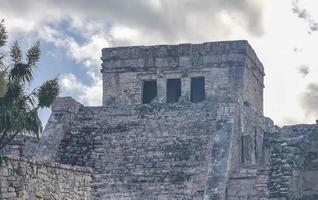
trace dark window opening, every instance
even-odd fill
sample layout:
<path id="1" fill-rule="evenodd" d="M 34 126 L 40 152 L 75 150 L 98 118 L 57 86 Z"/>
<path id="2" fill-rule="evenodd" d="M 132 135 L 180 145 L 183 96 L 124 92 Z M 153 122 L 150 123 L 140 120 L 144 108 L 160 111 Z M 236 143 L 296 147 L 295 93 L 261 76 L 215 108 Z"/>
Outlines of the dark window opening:
<path id="1" fill-rule="evenodd" d="M 167 103 L 173 103 L 178 102 L 178 100 L 181 95 L 181 80 L 179 79 L 168 79 L 167 82 Z"/>
<path id="2" fill-rule="evenodd" d="M 149 81 L 144 81 L 143 84 L 143 96 L 142 100 L 143 104 L 151 103 L 152 100 L 156 97 L 157 97 L 157 81 L 153 80 Z"/>
<path id="3" fill-rule="evenodd" d="M 196 78 L 191 78 L 191 102 L 195 102 L 193 103 L 204 101 L 205 99 L 205 82 L 204 77 L 194 77 Z"/>

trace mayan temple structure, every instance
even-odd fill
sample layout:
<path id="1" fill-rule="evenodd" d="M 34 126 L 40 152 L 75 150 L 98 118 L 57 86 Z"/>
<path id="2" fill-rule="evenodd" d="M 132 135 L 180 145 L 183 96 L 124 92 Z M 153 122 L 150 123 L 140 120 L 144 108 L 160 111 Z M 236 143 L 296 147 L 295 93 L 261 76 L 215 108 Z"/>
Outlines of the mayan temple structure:
<path id="1" fill-rule="evenodd" d="M 57 99 L 42 137 L 39 141 L 25 140 L 11 145 L 6 152 L 10 155 L 6 166 L 0 168 L 0 195 L 1 199 L 67 199 L 122 200 L 318 200 L 318 125 L 297 125 L 280 128 L 274 125 L 271 119 L 263 116 L 264 67 L 247 41 L 226 41 L 191 44 L 121 47 L 102 49 L 103 105 L 96 107 L 84 106 L 70 97 L 62 97 Z M 12 154 L 20 156 L 15 158 Z M 19 184 L 14 183 L 19 180 Z"/>

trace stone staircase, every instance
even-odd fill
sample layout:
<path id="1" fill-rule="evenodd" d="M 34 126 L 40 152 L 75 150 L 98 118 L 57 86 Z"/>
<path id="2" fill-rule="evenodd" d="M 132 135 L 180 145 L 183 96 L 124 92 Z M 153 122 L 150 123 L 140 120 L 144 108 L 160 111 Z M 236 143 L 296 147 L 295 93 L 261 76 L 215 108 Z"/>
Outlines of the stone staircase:
<path id="1" fill-rule="evenodd" d="M 257 174 L 256 182 L 256 186 L 258 195 L 258 199 L 261 200 L 268 200 L 269 198 L 268 181 L 268 176 L 269 176 L 267 167 L 261 165 L 257 170 L 256 176 Z"/>

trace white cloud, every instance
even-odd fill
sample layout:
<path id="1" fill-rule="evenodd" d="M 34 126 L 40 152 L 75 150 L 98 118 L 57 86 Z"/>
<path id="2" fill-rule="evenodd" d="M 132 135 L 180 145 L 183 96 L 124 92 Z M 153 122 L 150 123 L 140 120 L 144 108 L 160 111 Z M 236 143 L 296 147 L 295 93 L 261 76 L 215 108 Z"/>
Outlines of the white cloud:
<path id="1" fill-rule="evenodd" d="M 100 64 L 100 58 L 97 56 L 101 54 L 101 49 L 105 47 L 109 47 L 110 45 L 106 36 L 101 33 L 98 33 L 90 36 L 90 37 L 84 44 L 80 44 L 72 37 L 62 33 L 58 30 L 48 26 L 44 26 L 38 33 L 40 38 L 54 44 L 58 47 L 62 47 L 66 49 L 70 57 L 76 61 L 77 63 L 81 63 L 88 67 L 95 67 Z"/>
<path id="2" fill-rule="evenodd" d="M 275 121 L 279 125 L 289 124 L 294 122 L 301 123 L 314 123 L 313 118 L 306 113 L 302 100 L 303 93 L 305 92 L 308 84 L 313 83 L 317 83 L 318 71 L 318 62 L 316 54 L 318 50 L 317 41 L 318 43 L 318 32 L 313 32 L 308 35 L 308 24 L 303 20 L 301 20 L 293 13 L 291 1 L 278 1 L 270 0 L 266 5 L 264 12 L 264 20 L 265 34 L 260 38 L 250 40 L 265 68 L 265 75 L 264 113 Z M 305 78 L 299 74 L 299 66 L 303 65 L 310 66 L 310 72 Z M 296 52 L 295 49 L 302 49 Z"/>
<path id="3" fill-rule="evenodd" d="M 117 40 L 122 41 L 128 43 L 130 43 L 132 38 L 137 39 L 139 41 L 143 40 L 142 39 L 142 35 L 138 30 L 134 29 L 124 26 L 122 26 L 114 25 L 110 31 L 110 33 L 116 41 Z"/>
<path id="4" fill-rule="evenodd" d="M 62 88 L 62 96 L 66 95 L 67 96 L 71 96 L 78 100 L 80 102 L 86 105 L 101 105 L 102 93 L 102 81 L 99 77 L 95 77 L 95 75 L 93 74 L 89 74 L 92 76 L 93 80 L 93 84 L 89 85 L 89 86 L 84 84 L 80 81 L 78 80 L 74 74 L 70 73 L 66 74 L 64 74 L 59 77 L 59 81 Z"/>
<path id="5" fill-rule="evenodd" d="M 22 33 L 31 33 L 42 40 L 52 43 L 57 47 L 66 49 L 67 55 L 77 63 L 86 66 L 87 73 L 91 80 L 90 85 L 85 85 L 73 74 L 65 74 L 60 78 L 65 94 L 73 95 L 88 104 L 101 104 L 101 96 L 91 94 L 101 94 L 102 90 L 100 72 L 100 52 L 102 48 L 112 46 L 125 45 L 169 43 L 203 41 L 210 40 L 210 38 L 221 39 L 232 32 L 231 26 L 241 27 L 254 35 L 260 35 L 262 31 L 262 8 L 258 0 L 239 0 L 235 1 L 209 0 L 196 1 L 192 0 L 183 1 L 169 0 L 133 0 L 124 3 L 116 0 L 101 1 L 97 0 L 88 1 L 84 0 L 55 1 L 51 0 L 36 1 L 30 0 L 21 1 L 17 0 L 2 0 L 0 10 L 6 20 L 9 34 Z M 66 32 L 59 29 L 58 24 L 64 20 L 68 22 L 70 30 L 84 39 L 84 42 L 78 40 Z M 224 20 L 225 14 L 227 18 Z"/>
<path id="6" fill-rule="evenodd" d="M 41 25 L 58 21 L 64 19 L 69 19 L 73 26 L 89 32 L 96 29 L 96 27 L 105 29 L 105 27 L 113 25 L 124 27 L 137 30 L 142 33 L 144 37 L 156 38 L 158 42 L 177 42 L 183 40 L 203 40 L 210 36 L 219 37 L 219 38 L 232 31 L 231 27 L 222 21 L 219 15 L 222 13 L 227 12 L 230 17 L 231 21 L 243 27 L 250 33 L 256 35 L 261 35 L 263 31 L 262 21 L 264 0 L 199 0 L 187 0 L 183 1 L 171 0 L 131 0 L 128 2 L 123 2 L 115 0 L 108 0 L 104 1 L 94 0 L 89 1 L 83 0 L 70 0 L 66 1 L 58 0 L 44 0 L 40 2 L 31 0 L 20 1 L 18 0 L 3 0 L 1 4 L 0 12 L 8 19 L 12 29 L 17 28 L 26 28 L 25 30 L 33 30 Z M 21 10 L 25 11 L 21 16 Z"/>
<path id="7" fill-rule="evenodd" d="M 57 47 L 66 49 L 69 57 L 78 63 L 84 66 L 91 81 L 91 84 L 84 84 L 73 74 L 65 74 L 61 76 L 61 83 L 63 87 L 63 94 L 72 95 L 85 104 L 96 105 L 101 104 L 102 82 L 99 71 L 100 67 L 100 52 L 101 48 L 112 46 L 157 44 L 161 43 L 198 42 L 233 39 L 247 39 L 253 46 L 265 67 L 265 114 L 271 117 L 278 124 L 301 122 L 312 122 L 312 116 L 306 115 L 306 109 L 302 103 L 302 98 L 309 84 L 317 83 L 318 71 L 318 61 L 316 57 L 318 37 L 314 29 L 318 11 L 317 1 L 309 0 L 296 0 L 293 5 L 291 0 L 183 0 L 132 0 L 128 1 L 108 0 L 103 1 L 95 0 L 88 1 L 82 0 L 55 1 L 51 0 L 36 1 L 30 0 L 21 1 L 17 0 L 5 0 L 1 1 L 0 13 L 6 18 L 7 26 L 11 33 L 21 32 L 26 33 L 33 32 L 43 40 L 52 43 Z M 63 20 L 68 22 L 68 29 L 83 39 L 82 41 L 57 26 Z M 302 64 L 310 66 L 310 71 L 305 78 L 299 75 L 299 68 Z M 20 10 L 24 11 L 22 16 Z"/>
<path id="8" fill-rule="evenodd" d="M 78 80 L 74 74 L 64 74 L 60 77 L 63 94 L 64 95 L 72 96 L 77 99 L 81 102 L 88 105 L 101 105 L 102 91 L 102 81 L 100 71 L 100 58 L 99 56 L 102 48 L 110 46 L 108 41 L 106 37 L 101 33 L 97 33 L 91 36 L 87 41 L 80 45 L 75 39 L 70 36 L 64 34 L 53 28 L 48 26 L 44 26 L 38 33 L 40 38 L 52 43 L 57 47 L 61 47 L 66 49 L 68 55 L 79 64 L 81 64 L 85 66 L 87 70 L 87 74 L 91 80 L 89 85 L 85 85 L 79 80 Z"/>

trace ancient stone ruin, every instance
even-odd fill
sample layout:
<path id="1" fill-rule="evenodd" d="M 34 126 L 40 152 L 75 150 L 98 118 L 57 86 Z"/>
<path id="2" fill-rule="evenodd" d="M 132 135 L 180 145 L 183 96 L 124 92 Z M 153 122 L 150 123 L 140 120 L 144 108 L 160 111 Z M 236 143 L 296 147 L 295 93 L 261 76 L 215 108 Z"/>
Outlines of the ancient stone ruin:
<path id="1" fill-rule="evenodd" d="M 247 41 L 227 41 L 195 44 L 144 46 L 109 48 L 102 49 L 103 106 L 93 107 L 82 105 L 70 97 L 62 97 L 57 99 L 42 137 L 39 142 L 24 138 L 24 142 L 13 143 L 2 153 L 11 155 L 0 169 L 0 199 L 80 199 L 131 200 L 296 200 L 318 200 L 318 125 L 297 125 L 280 128 L 274 125 L 270 119 L 263 116 L 263 85 L 264 70 L 262 64 Z"/>

